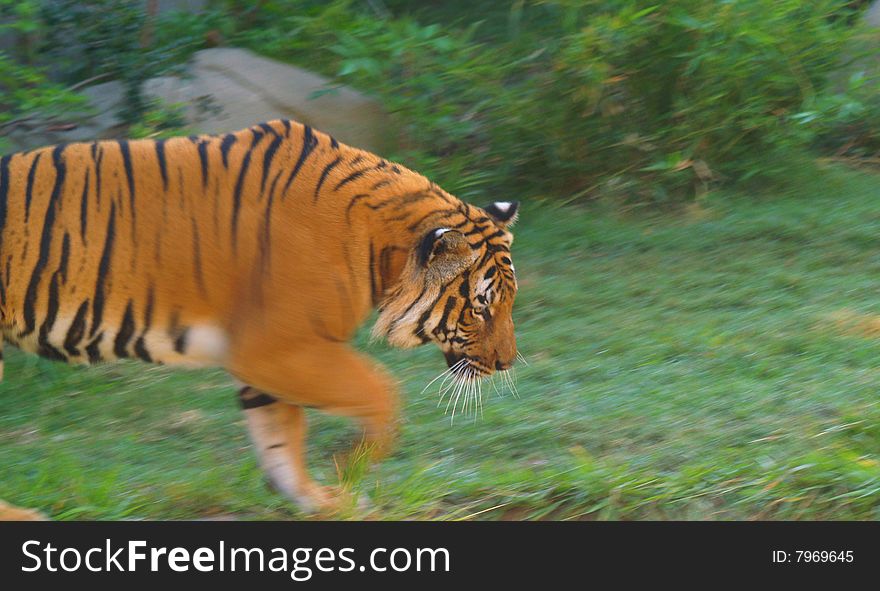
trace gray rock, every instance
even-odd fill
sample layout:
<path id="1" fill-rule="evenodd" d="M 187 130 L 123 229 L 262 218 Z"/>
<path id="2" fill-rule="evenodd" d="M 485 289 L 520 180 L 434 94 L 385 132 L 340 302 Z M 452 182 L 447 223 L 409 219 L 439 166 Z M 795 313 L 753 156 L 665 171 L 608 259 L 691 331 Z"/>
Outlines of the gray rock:
<path id="1" fill-rule="evenodd" d="M 865 13 L 863 18 L 866 24 L 872 27 L 876 28 L 880 28 L 880 1 L 873 2 Z"/>
<path id="2" fill-rule="evenodd" d="M 151 79 L 145 85 L 145 94 L 169 104 L 183 105 L 190 130 L 204 133 L 223 133 L 248 127 L 260 122 L 281 118 L 293 119 L 333 135 L 340 141 L 385 155 L 393 148 L 394 133 L 390 132 L 390 122 L 378 104 L 357 91 L 343 87 L 315 96 L 331 87 L 331 81 L 306 70 L 257 55 L 247 50 L 232 48 L 217 48 L 199 51 L 193 57 L 186 76 L 178 77 L 167 76 Z M 28 149 L 49 144 L 119 136 L 121 122 L 116 114 L 124 98 L 123 85 L 114 81 L 91 86 L 83 90 L 95 114 L 70 131 L 53 132 L 20 130 L 9 136 L 14 150 Z"/>
<path id="3" fill-rule="evenodd" d="M 330 81 L 311 72 L 257 55 L 247 50 L 232 48 L 216 48 L 200 51 L 194 56 L 190 79 L 159 79 L 148 83 L 147 92 L 168 102 L 183 102 L 193 105 L 201 97 L 210 96 L 221 112 L 215 115 L 196 112 L 194 108 L 190 109 L 189 118 L 200 132 L 217 133 L 244 128 L 258 122 L 281 117 L 293 119 L 334 135 L 340 141 L 380 153 L 389 151 L 389 121 L 380 106 L 357 91 L 342 87 L 315 97 L 315 93 L 329 89 Z"/>

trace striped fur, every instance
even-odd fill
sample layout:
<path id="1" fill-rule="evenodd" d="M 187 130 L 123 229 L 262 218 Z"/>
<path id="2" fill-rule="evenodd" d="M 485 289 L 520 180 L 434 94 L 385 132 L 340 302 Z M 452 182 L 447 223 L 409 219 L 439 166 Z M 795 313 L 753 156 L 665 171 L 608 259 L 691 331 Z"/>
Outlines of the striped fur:
<path id="1" fill-rule="evenodd" d="M 280 119 L 227 135 L 182 137 L 165 140 L 104 141 L 53 146 L 0 158 L 0 329 L 3 340 L 47 358 L 83 364 L 123 358 L 175 365 L 224 367 L 237 379 L 288 403 L 334 408 L 334 403 L 309 394 L 307 384 L 285 385 L 295 366 L 272 360 L 284 353 L 291 358 L 325 347 L 330 351 L 316 372 L 333 372 L 349 353 L 341 348 L 375 307 L 381 308 L 374 332 L 400 347 L 437 342 L 451 364 L 464 359 L 482 376 L 510 366 L 516 354 L 511 313 L 516 287 L 507 226 L 515 219 L 516 204 L 502 203 L 482 209 L 464 203 L 412 171 L 295 122 Z"/>

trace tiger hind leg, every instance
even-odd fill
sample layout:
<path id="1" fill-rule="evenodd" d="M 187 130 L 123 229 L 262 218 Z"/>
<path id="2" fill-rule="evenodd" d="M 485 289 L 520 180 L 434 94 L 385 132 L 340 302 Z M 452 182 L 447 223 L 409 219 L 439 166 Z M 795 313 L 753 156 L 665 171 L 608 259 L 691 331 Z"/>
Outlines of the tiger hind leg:
<path id="1" fill-rule="evenodd" d="M 24 509 L 10 505 L 0 500 L 0 521 L 38 521 L 47 519 L 45 515 L 35 510 Z"/>

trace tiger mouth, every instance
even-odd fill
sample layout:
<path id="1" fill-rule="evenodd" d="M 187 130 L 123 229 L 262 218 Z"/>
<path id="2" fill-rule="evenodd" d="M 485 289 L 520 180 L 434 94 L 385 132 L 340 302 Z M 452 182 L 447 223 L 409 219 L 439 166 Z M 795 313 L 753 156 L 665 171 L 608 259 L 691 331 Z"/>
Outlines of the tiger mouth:
<path id="1" fill-rule="evenodd" d="M 492 369 L 485 365 L 476 358 L 449 351 L 451 352 L 444 352 L 448 367 L 451 369 L 453 373 L 473 379 L 487 377 L 493 373 Z"/>

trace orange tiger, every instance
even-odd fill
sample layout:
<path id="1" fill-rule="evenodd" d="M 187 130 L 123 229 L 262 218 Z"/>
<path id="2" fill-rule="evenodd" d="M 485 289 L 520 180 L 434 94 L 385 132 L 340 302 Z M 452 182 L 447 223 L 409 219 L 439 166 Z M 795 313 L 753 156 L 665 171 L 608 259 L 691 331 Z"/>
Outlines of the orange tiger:
<path id="1" fill-rule="evenodd" d="M 376 306 L 380 310 L 373 332 L 399 348 L 435 342 L 459 379 L 475 380 L 510 368 L 516 355 L 512 308 L 517 288 L 510 250 L 518 203 L 500 202 L 481 208 L 464 203 L 415 172 L 293 121 L 276 120 L 226 135 L 66 144 L 0 158 L 0 329 L 4 341 L 47 358 L 85 364 L 128 357 L 168 365 L 224 367 L 241 385 L 239 399 L 262 467 L 273 486 L 307 511 L 329 510 L 339 501 L 338 490 L 317 485 L 305 471 L 306 406 L 360 420 L 366 448 L 374 459 L 386 452 L 394 436 L 398 404 L 395 384 L 385 371 L 350 347 L 351 337 Z M 0 518 L 33 515 L 0 502 Z"/>

